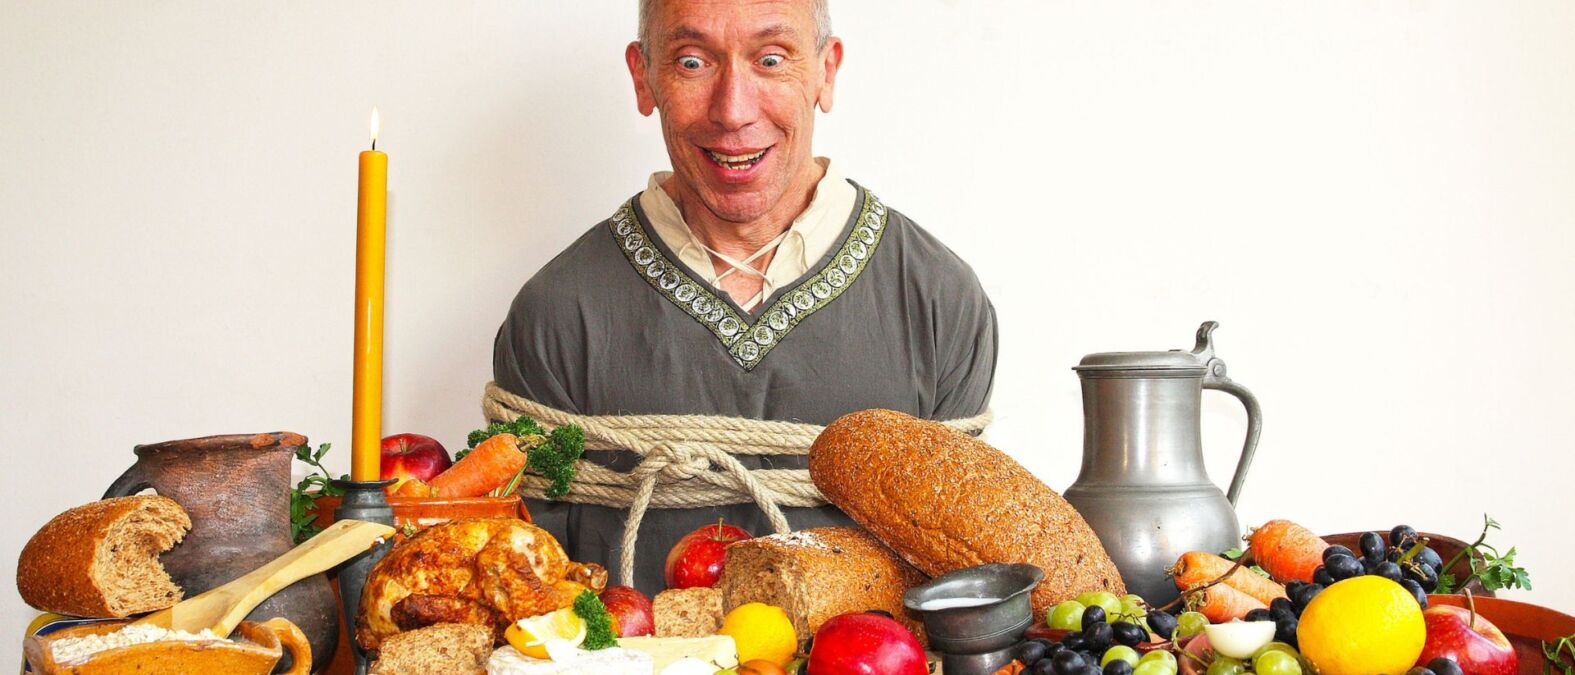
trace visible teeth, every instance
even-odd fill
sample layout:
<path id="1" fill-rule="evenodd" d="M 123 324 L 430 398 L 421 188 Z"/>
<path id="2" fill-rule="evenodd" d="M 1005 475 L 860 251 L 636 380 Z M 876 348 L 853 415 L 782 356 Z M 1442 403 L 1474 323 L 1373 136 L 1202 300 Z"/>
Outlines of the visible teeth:
<path id="1" fill-rule="evenodd" d="M 764 150 L 748 155 L 724 155 L 713 151 L 707 150 L 711 158 L 721 164 L 728 165 L 744 164 L 740 167 L 736 166 L 730 166 L 727 168 L 747 168 L 747 166 L 762 157 L 766 150 Z"/>

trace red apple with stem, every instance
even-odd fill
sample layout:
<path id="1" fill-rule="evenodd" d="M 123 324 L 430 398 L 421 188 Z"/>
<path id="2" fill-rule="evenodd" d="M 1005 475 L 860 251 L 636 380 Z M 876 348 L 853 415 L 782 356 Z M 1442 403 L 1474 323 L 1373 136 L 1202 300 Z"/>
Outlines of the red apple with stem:
<path id="1" fill-rule="evenodd" d="M 682 537 L 669 552 L 664 565 L 664 575 L 667 588 L 713 587 L 719 579 L 723 569 L 725 547 L 733 542 L 753 538 L 749 532 L 733 525 L 726 525 L 720 518 L 716 524 L 704 526 Z"/>
<path id="2" fill-rule="evenodd" d="M 1476 675 L 1513 675 L 1518 672 L 1518 659 L 1515 649 L 1500 629 L 1474 611 L 1474 602 L 1468 594 L 1470 609 L 1444 605 L 1436 605 L 1422 611 L 1426 629 L 1426 639 L 1417 666 L 1423 666 L 1437 657 L 1446 657 L 1455 661 L 1465 673 Z"/>
<path id="3" fill-rule="evenodd" d="M 654 617 L 652 600 L 636 589 L 628 586 L 609 586 L 602 593 L 600 597 L 608 612 L 618 620 L 618 637 L 631 637 L 649 635 L 654 633 Z"/>
<path id="4" fill-rule="evenodd" d="M 436 439 L 420 434 L 404 433 L 389 436 L 381 440 L 380 475 L 381 479 L 396 479 L 400 481 L 386 488 L 390 494 L 399 489 L 404 482 L 411 479 L 428 481 L 451 466 L 453 462 L 448 452 Z"/>
<path id="5" fill-rule="evenodd" d="M 837 616 L 825 621 L 815 633 L 808 661 L 808 672 L 819 674 L 850 675 L 924 675 L 928 673 L 927 659 L 917 639 L 908 628 L 890 618 L 872 613 L 852 613 Z"/>

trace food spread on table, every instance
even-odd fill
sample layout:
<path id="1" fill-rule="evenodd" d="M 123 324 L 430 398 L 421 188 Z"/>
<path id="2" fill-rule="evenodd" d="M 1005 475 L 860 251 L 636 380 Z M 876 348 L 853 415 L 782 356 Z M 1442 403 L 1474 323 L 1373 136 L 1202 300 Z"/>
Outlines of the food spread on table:
<path id="1" fill-rule="evenodd" d="M 602 561 L 572 561 L 561 543 L 520 508 L 516 489 L 527 472 L 549 482 L 548 495 L 571 491 L 586 435 L 572 424 L 549 428 L 525 416 L 476 431 L 456 458 L 438 440 L 417 434 L 390 435 L 379 449 L 382 484 L 367 483 L 402 509 L 480 499 L 511 502 L 496 515 L 474 516 L 455 508 L 370 535 L 387 540 L 368 549 L 362 540 L 314 568 L 358 558 L 370 563 L 346 631 L 373 674 L 833 675 L 1016 674 L 1045 675 L 1321 675 L 1571 672 L 1575 662 L 1575 617 L 1491 596 L 1497 591 L 1531 588 L 1530 574 L 1514 562 L 1516 550 L 1487 542 L 1497 524 L 1490 517 L 1471 543 L 1401 525 L 1382 531 L 1322 536 L 1285 517 L 1247 527 L 1243 537 L 1175 550 L 1160 564 L 1131 555 L 1115 520 L 1093 520 L 1001 450 L 945 425 L 886 410 L 854 412 L 828 425 L 809 448 L 808 471 L 817 489 L 859 525 L 755 534 L 724 521 L 703 526 L 676 541 L 661 565 L 666 588 L 652 595 L 610 581 Z M 207 503 L 189 499 L 202 516 L 166 495 L 112 497 L 71 509 L 44 524 L 21 552 L 16 583 L 24 600 L 42 611 L 99 619 L 143 619 L 144 624 L 92 624 L 28 637 L 28 655 L 35 672 L 177 672 L 207 661 L 196 645 L 234 644 L 250 649 L 237 672 L 265 671 L 290 655 L 296 672 L 350 672 L 324 652 L 314 661 L 300 630 L 287 621 L 233 624 L 186 621 L 176 631 L 144 623 L 207 598 L 168 574 L 160 558 L 208 537 L 216 519 Z M 289 515 L 268 526 L 306 541 L 272 561 L 256 560 L 253 575 L 304 556 L 359 520 L 327 527 L 318 500 L 340 494 L 322 464 L 327 445 L 314 450 L 294 433 L 185 440 L 146 447 L 282 449 L 317 471 L 297 484 Z M 1117 359 L 1085 359 L 1090 387 L 1113 375 L 1129 379 L 1195 366 L 1128 353 Z M 261 583 L 248 592 L 246 611 L 280 588 Z M 1190 354 L 1210 363 L 1211 346 Z"/>

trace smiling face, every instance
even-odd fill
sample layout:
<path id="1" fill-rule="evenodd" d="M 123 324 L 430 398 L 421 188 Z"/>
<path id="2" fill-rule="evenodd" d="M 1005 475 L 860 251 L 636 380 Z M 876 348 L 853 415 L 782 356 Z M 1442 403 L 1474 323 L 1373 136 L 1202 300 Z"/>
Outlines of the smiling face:
<path id="1" fill-rule="evenodd" d="M 830 111 L 834 78 L 842 56 L 842 43 L 834 37 L 818 47 L 814 0 L 668 0 L 656 2 L 648 19 L 648 43 L 643 51 L 637 41 L 625 53 L 642 115 L 658 111 L 675 178 L 671 188 L 689 220 L 707 216 L 731 223 L 751 223 L 784 215 L 789 222 L 805 205 L 821 170 L 813 161 L 811 146 L 815 108 Z"/>

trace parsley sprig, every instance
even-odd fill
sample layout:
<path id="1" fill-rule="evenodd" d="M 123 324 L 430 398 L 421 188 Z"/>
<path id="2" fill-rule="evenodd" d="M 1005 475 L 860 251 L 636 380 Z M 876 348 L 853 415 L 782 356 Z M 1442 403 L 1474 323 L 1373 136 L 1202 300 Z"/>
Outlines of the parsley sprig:
<path id="1" fill-rule="evenodd" d="M 586 638 L 581 647 L 588 650 L 597 650 L 617 646 L 617 636 L 613 634 L 611 627 L 611 615 L 603 603 L 593 591 L 586 589 L 577 596 L 573 604 L 573 611 L 586 623 Z"/>
<path id="2" fill-rule="evenodd" d="M 1553 643 L 1541 642 L 1541 649 L 1544 659 L 1543 674 L 1548 675 L 1557 672 L 1567 675 L 1575 675 L 1575 651 L 1575 635 L 1571 635 L 1559 639 Z M 1563 657 L 1566 651 L 1569 655 L 1568 660 Z"/>
<path id="3" fill-rule="evenodd" d="M 1486 538 L 1490 530 L 1501 529 L 1499 523 L 1484 513 L 1484 529 L 1476 540 L 1445 563 L 1440 571 L 1437 589 L 1433 592 L 1443 594 L 1452 593 L 1467 586 L 1472 580 L 1479 580 L 1484 590 L 1495 591 L 1502 589 L 1519 589 L 1530 590 L 1532 587 L 1528 571 L 1515 565 L 1516 548 L 1512 547 L 1502 555 L 1495 547 L 1486 543 Z M 1442 572 L 1451 569 L 1464 557 L 1469 561 L 1470 574 L 1457 582 L 1452 574 Z"/>
<path id="4" fill-rule="evenodd" d="M 498 434 L 507 433 L 528 441 L 527 454 L 527 467 L 550 481 L 543 494 L 550 499 L 559 499 L 569 491 L 576 469 L 576 462 L 584 455 L 584 431 L 577 425 L 567 424 L 546 432 L 533 418 L 521 416 L 511 422 L 490 424 L 487 428 L 470 432 L 467 439 L 469 448 L 456 454 L 456 462 L 482 442 Z M 523 470 L 500 487 L 503 494 L 511 494 L 522 478 Z"/>
<path id="5" fill-rule="evenodd" d="M 330 474 L 320 461 L 331 448 L 331 444 L 323 443 L 315 451 L 307 444 L 295 449 L 295 459 L 313 467 L 315 471 L 305 476 L 291 491 L 290 514 L 292 539 L 299 544 L 321 532 L 323 528 L 315 524 L 318 514 L 316 503 L 318 498 L 328 496 L 341 496 L 343 491 L 331 483 Z M 348 474 L 340 476 L 339 480 L 348 480 Z"/>

